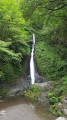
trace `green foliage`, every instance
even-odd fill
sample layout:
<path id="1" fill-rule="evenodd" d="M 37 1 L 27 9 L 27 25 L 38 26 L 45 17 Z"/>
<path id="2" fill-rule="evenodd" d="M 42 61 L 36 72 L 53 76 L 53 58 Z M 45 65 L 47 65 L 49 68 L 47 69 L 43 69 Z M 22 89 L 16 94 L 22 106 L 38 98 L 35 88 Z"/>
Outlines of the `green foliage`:
<path id="1" fill-rule="evenodd" d="M 41 94 L 42 90 L 41 87 L 35 85 L 31 85 L 33 86 L 30 86 L 29 90 L 30 90 L 35 93 L 40 92 Z"/>
<path id="2" fill-rule="evenodd" d="M 51 112 L 54 112 L 52 113 L 58 116 L 60 116 L 63 114 L 58 110 L 56 102 L 60 101 L 61 97 L 65 95 L 66 97 L 67 91 L 67 56 L 67 40 L 66 42 L 67 36 L 67 1 L 65 0 L 55 0 L 51 1 L 45 0 L 24 0 L 22 1 L 21 2 L 21 8 L 23 12 L 23 16 L 24 16 L 26 20 L 30 20 L 31 25 L 34 29 L 36 36 L 36 41 L 35 52 L 37 63 L 38 70 L 39 74 L 43 75 L 48 80 L 53 80 L 55 81 L 54 88 L 54 92 L 49 93 L 48 95 L 49 101 L 52 105 L 51 108 Z"/>
<path id="3" fill-rule="evenodd" d="M 8 47 L 11 43 L 12 42 L 8 42 L 2 41 L 0 39 L 0 47 L 5 48 L 3 47 Z"/>
<path id="4" fill-rule="evenodd" d="M 4 79 L 4 74 L 1 70 L 0 72 L 0 81 L 3 81 Z"/>
<path id="5" fill-rule="evenodd" d="M 28 28 L 26 27 L 28 27 L 27 23 L 26 22 L 22 16 L 22 14 L 19 8 L 19 6 L 17 2 L 12 0 L 13 1 L 9 0 L 9 1 L 7 0 L 3 1 L 5 0 L 1 1 L 0 0 L 1 8 L 1 15 L 2 17 L 0 19 L 0 38 L 2 41 L 11 42 L 10 47 L 10 49 L 15 51 L 16 53 L 20 53 L 18 52 L 25 54 L 24 52 L 26 51 L 27 54 L 27 50 L 29 46 L 27 44 L 28 40 L 27 35 L 29 34 L 28 30 L 29 32 Z M 27 28 L 27 30 L 25 30 L 26 28 Z M 22 49 L 23 47 L 23 51 Z"/>
<path id="6" fill-rule="evenodd" d="M 8 51 L 8 54 L 5 50 L 3 54 L 3 51 L 0 52 L 0 53 L 0 62 L 1 60 L 0 67 L 0 71 L 1 69 L 0 76 L 0 83 L 4 83 L 2 82 L 6 83 L 4 82 L 9 83 L 11 83 L 12 80 L 16 78 L 14 77 L 19 74 L 21 70 L 21 66 L 20 62 L 21 60 L 19 56 L 15 54 L 11 54 L 9 53 L 13 53 Z"/>
<path id="7" fill-rule="evenodd" d="M 12 83 L 10 82 L 14 80 L 12 79 L 15 79 L 15 75 L 16 77 L 17 73 L 18 75 L 21 70 L 21 63 L 20 65 L 21 59 L 21 54 L 17 53 L 16 54 L 12 51 L 7 48 L 5 48 L 4 44 L 2 47 L 1 45 L 0 52 L 0 62 L 1 60 L 0 65 L 0 83 L 4 83 L 2 82 L 7 83 Z M 3 43 L 6 45 L 4 41 Z"/>
<path id="8" fill-rule="evenodd" d="M 39 86 L 33 85 L 31 85 L 28 91 L 28 92 L 25 93 L 25 96 L 33 100 L 38 100 L 38 96 L 41 94 L 42 90 L 43 89 Z"/>
<path id="9" fill-rule="evenodd" d="M 49 111 L 50 109 L 50 112 L 54 115 L 56 115 L 56 109 L 55 111 L 56 105 L 56 104 L 52 105 L 51 104 Z"/>
<path id="10" fill-rule="evenodd" d="M 59 101 L 58 97 L 56 96 L 55 92 L 50 92 L 52 93 L 48 93 L 49 102 L 52 106 L 53 105 Z"/>
<path id="11" fill-rule="evenodd" d="M 0 89 L 0 95 L 3 97 L 5 97 L 8 91 L 7 89 Z"/>
<path id="12" fill-rule="evenodd" d="M 0 0 L 0 83 L 7 83 L 11 84 L 15 78 L 16 76 L 20 74 L 22 69 L 21 68 L 21 61 L 23 61 L 23 57 L 28 55 L 30 52 L 29 45 L 30 39 L 28 38 L 31 38 L 30 35 L 31 28 L 28 21 L 27 23 L 24 18 L 22 14 L 23 14 L 20 9 L 20 0 L 19 1 L 11 0 L 7 1 L 9 0 Z"/>
<path id="13" fill-rule="evenodd" d="M 66 91 L 67 89 L 67 75 L 63 77 L 62 80 L 63 85 Z"/>
<path id="14" fill-rule="evenodd" d="M 62 112 L 61 111 L 57 109 L 57 104 L 52 105 L 50 106 L 50 110 L 52 113 L 54 115 L 60 117 L 58 116 L 62 116 Z"/>
<path id="15" fill-rule="evenodd" d="M 58 117 L 61 116 L 62 116 L 62 112 L 59 110 L 58 109 L 56 113 Z"/>
<path id="16" fill-rule="evenodd" d="M 52 93 L 48 93 L 48 98 L 55 97 L 55 95 L 56 97 L 55 92 L 50 92 Z"/>
<path id="17" fill-rule="evenodd" d="M 43 42 L 38 42 L 36 43 L 35 52 L 37 60 L 38 67 L 40 71 L 41 74 L 47 78 L 47 80 L 56 80 L 60 78 L 65 75 L 66 71 L 66 69 L 67 63 L 60 58 L 53 50 L 48 44 L 44 44 L 46 43 L 42 41 Z"/>
<path id="18" fill-rule="evenodd" d="M 67 76 L 66 76 L 61 79 L 63 80 L 56 81 L 54 85 L 55 89 L 54 91 L 56 95 L 56 96 L 61 97 L 59 96 L 63 96 L 63 93 L 64 95 L 67 91 Z M 64 80 L 65 78 L 65 82 Z"/>
<path id="19" fill-rule="evenodd" d="M 61 79 L 63 80 L 56 81 L 54 84 L 54 91 L 47 94 L 49 95 L 47 95 L 50 105 L 50 110 L 52 113 L 53 114 L 57 116 L 61 116 L 62 114 L 63 113 L 59 110 L 58 106 L 58 102 L 62 102 L 63 99 L 66 95 L 67 97 L 67 85 L 65 81 L 65 84 L 63 84 L 64 82 L 63 78 L 64 79 L 67 81 L 67 76 L 66 76 Z"/>
<path id="20" fill-rule="evenodd" d="M 5 82 L 10 84 L 10 83 L 13 81 L 11 80 L 15 78 L 15 74 L 13 68 L 11 64 L 7 64 L 3 66 L 4 72 L 3 70 L 5 78 Z"/>
<path id="21" fill-rule="evenodd" d="M 52 98 L 49 98 L 49 103 L 52 104 L 57 103 L 58 102 L 58 98 L 54 97 L 50 97 Z"/>

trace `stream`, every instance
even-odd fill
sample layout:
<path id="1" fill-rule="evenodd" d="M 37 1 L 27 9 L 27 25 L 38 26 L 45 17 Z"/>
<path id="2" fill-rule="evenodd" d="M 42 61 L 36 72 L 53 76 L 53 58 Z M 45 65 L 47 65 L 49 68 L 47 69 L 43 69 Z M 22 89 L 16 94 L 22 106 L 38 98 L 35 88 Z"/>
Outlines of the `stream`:
<path id="1" fill-rule="evenodd" d="M 50 107 L 47 105 L 44 106 L 38 102 L 31 101 L 26 98 L 22 96 L 17 97 L 19 96 L 15 97 L 11 97 L 1 102 L 0 103 L 0 120 L 55 120 L 55 117 L 50 113 L 48 108 Z"/>

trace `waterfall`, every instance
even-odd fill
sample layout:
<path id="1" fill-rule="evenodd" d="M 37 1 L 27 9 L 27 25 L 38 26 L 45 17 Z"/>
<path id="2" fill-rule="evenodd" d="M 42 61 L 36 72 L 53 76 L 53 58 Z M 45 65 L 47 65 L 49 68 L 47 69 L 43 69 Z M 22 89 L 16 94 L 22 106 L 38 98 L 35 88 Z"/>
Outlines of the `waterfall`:
<path id="1" fill-rule="evenodd" d="M 33 41 L 31 53 L 30 66 L 30 74 L 31 80 L 31 84 L 34 84 L 35 82 L 35 75 L 34 62 L 34 52 L 35 40 L 35 34 L 33 32 Z"/>

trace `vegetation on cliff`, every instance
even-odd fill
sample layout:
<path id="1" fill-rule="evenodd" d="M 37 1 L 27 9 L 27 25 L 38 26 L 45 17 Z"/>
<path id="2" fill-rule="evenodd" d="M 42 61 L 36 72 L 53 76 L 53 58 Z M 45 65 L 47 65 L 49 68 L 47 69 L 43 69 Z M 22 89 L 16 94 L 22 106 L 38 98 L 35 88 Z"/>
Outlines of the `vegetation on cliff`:
<path id="1" fill-rule="evenodd" d="M 22 69 L 21 63 L 23 64 L 25 56 L 28 56 L 26 55 L 30 54 L 29 44 L 28 44 L 30 40 L 29 41 L 30 35 L 30 26 L 28 21 L 27 23 L 23 17 L 22 12 L 21 13 L 20 8 L 19 1 L 11 0 L 7 1 L 9 0 L 0 0 L 0 84 L 4 83 L 8 83 L 11 84 L 18 74 L 19 75 L 21 73 Z"/>
<path id="2" fill-rule="evenodd" d="M 33 28 L 36 35 L 36 41 L 35 52 L 37 63 L 39 74 L 45 77 L 46 77 L 47 81 L 51 80 L 55 81 L 54 90 L 54 92 L 49 93 L 48 97 L 49 99 L 50 104 L 52 105 L 51 110 L 55 110 L 54 114 L 56 111 L 58 116 L 62 115 L 61 114 L 61 112 L 57 110 L 57 102 L 61 102 L 61 98 L 64 96 L 66 96 L 67 90 L 66 88 L 67 84 L 67 21 L 66 23 L 67 19 L 67 1 L 65 0 L 46 0 L 24 0 L 21 5 L 21 9 L 23 9 L 23 16 L 24 16 L 26 20 L 30 20 L 31 25 Z"/>
<path id="3" fill-rule="evenodd" d="M 31 33 L 34 32 L 35 32 L 36 36 L 36 40 L 35 53 L 37 62 L 37 66 L 40 74 L 45 77 L 46 77 L 47 81 L 52 80 L 50 81 L 54 80 L 55 81 L 55 85 L 54 94 L 53 92 L 48 95 L 50 96 L 48 96 L 50 104 L 54 105 L 56 103 L 61 100 L 60 98 L 65 95 L 66 97 L 67 75 L 67 29 L 67 1 L 65 0 L 19 0 L 0 0 L 0 84 L 13 82 L 14 78 L 21 73 L 22 69 L 24 69 L 23 64 L 27 55 L 30 54 L 30 50 L 29 43 L 31 40 Z M 22 66 L 21 64 L 22 62 Z M 58 94 L 57 92 L 58 90 Z"/>

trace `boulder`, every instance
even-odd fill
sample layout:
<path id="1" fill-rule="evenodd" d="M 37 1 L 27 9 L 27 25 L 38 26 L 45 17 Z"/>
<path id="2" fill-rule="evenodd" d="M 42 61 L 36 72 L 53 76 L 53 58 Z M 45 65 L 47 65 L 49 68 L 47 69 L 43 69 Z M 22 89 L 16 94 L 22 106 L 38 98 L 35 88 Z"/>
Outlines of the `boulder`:
<path id="1" fill-rule="evenodd" d="M 42 103 L 44 104 L 42 105 L 49 104 L 49 102 L 47 98 L 47 92 L 44 93 L 43 91 L 39 97 L 38 96 L 38 101 Z"/>
<path id="2" fill-rule="evenodd" d="M 63 104 L 62 103 L 58 103 L 58 108 L 61 109 L 63 108 Z"/>
<path id="3" fill-rule="evenodd" d="M 67 120 L 67 118 L 61 117 L 59 117 L 55 120 Z"/>
<path id="4" fill-rule="evenodd" d="M 64 115 L 67 115 L 67 109 L 64 109 L 63 112 Z"/>
<path id="5" fill-rule="evenodd" d="M 37 72 L 35 75 L 35 83 L 39 83 L 46 82 L 46 79 L 38 74 Z"/>
<path id="6" fill-rule="evenodd" d="M 0 104 L 1 103 L 5 100 L 0 100 Z"/>
<path id="7" fill-rule="evenodd" d="M 52 83 L 53 85 L 53 81 L 49 81 L 49 82 L 37 83 L 34 84 L 38 86 L 39 86 L 43 89 L 41 90 L 49 91 L 50 92 L 53 88 Z"/>
<path id="8" fill-rule="evenodd" d="M 64 97 L 62 102 L 63 104 L 67 104 L 67 97 Z"/>

